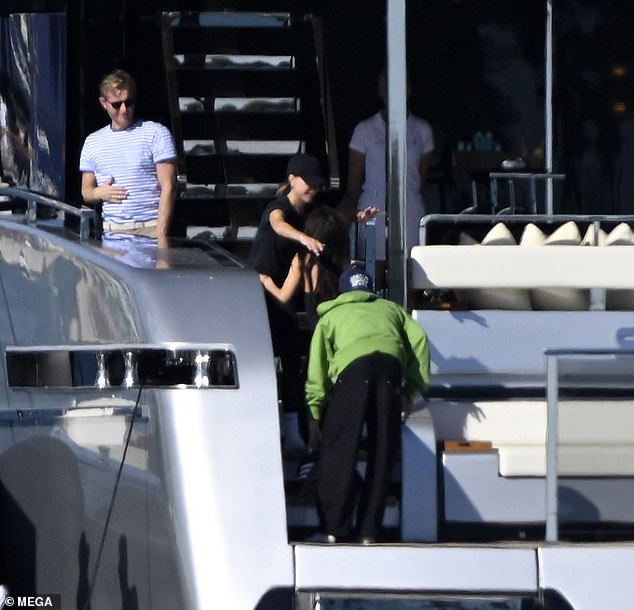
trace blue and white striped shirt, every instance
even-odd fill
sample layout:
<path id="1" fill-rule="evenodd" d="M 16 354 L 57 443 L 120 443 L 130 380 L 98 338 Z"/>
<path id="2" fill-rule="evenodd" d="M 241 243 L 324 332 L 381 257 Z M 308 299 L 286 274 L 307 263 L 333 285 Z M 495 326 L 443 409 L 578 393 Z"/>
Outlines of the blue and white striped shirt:
<path id="1" fill-rule="evenodd" d="M 125 130 L 113 130 L 110 125 L 92 133 L 86 139 L 80 155 L 80 172 L 93 172 L 98 186 L 105 184 L 111 176 L 114 182 L 126 188 L 129 196 L 121 203 L 103 203 L 103 221 L 119 223 L 154 220 L 158 218 L 158 208 L 161 189 L 157 179 L 156 164 L 177 159 L 173 137 L 166 127 L 156 122 L 138 120 Z"/>

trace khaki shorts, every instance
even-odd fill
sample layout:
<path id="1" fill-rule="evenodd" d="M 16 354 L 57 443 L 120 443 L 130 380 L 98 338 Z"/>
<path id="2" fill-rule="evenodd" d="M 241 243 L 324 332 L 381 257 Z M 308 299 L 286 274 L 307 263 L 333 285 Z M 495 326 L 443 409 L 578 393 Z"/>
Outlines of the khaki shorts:
<path id="1" fill-rule="evenodd" d="M 133 221 L 122 223 L 116 223 L 104 221 L 102 226 L 104 232 L 115 233 L 122 233 L 136 235 L 141 235 L 151 237 L 157 237 L 157 231 L 158 219 L 153 220 L 143 221 Z"/>

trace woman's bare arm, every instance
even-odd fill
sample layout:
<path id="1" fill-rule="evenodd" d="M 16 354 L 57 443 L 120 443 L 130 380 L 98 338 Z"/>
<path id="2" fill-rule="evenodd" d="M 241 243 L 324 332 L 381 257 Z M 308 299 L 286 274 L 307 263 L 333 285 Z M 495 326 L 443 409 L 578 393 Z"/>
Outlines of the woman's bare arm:
<path id="1" fill-rule="evenodd" d="M 299 255 L 295 255 L 293 259 L 286 278 L 282 287 L 278 287 L 270 276 L 263 274 L 259 274 L 260 280 L 266 290 L 282 304 L 288 304 L 292 299 L 297 291 L 302 279 L 301 267 Z"/>

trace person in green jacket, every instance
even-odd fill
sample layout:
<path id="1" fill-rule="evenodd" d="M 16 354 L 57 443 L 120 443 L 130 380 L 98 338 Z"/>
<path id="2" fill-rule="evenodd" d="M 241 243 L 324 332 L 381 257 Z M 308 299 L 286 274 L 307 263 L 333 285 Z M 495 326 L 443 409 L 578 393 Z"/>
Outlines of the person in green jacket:
<path id="1" fill-rule="evenodd" d="M 427 335 L 401 305 L 374 295 L 371 278 L 360 269 L 353 267 L 340 276 L 338 297 L 320 304 L 317 309 L 319 319 L 311 339 L 305 394 L 311 417 L 311 445 L 315 446 L 320 438 L 318 501 L 322 523 L 329 542 L 352 539 L 352 519 L 354 508 L 356 460 L 363 429 L 367 427 L 368 457 L 365 481 L 360 494 L 357 516 L 358 538 L 366 544 L 375 541 L 379 533 L 383 517 L 386 492 L 397 447 L 402 412 L 411 410 L 413 396 L 416 391 L 425 392 L 430 380 L 430 359 Z"/>

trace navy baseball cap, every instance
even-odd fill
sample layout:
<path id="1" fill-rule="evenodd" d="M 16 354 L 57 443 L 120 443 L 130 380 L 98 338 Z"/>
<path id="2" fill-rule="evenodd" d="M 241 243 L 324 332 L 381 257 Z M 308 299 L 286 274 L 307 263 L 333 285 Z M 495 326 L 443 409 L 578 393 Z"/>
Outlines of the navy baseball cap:
<path id="1" fill-rule="evenodd" d="M 321 188 L 326 185 L 326 181 L 321 174 L 321 169 L 319 160 L 315 156 L 304 153 L 294 155 L 289 159 L 287 167 L 287 175 L 292 174 L 300 177 L 310 186 L 314 188 Z"/>
<path id="2" fill-rule="evenodd" d="M 362 270 L 356 267 L 353 267 L 342 273 L 339 279 L 339 292 L 343 293 L 356 290 L 362 290 L 370 292 L 373 292 L 373 282 L 371 277 Z"/>

